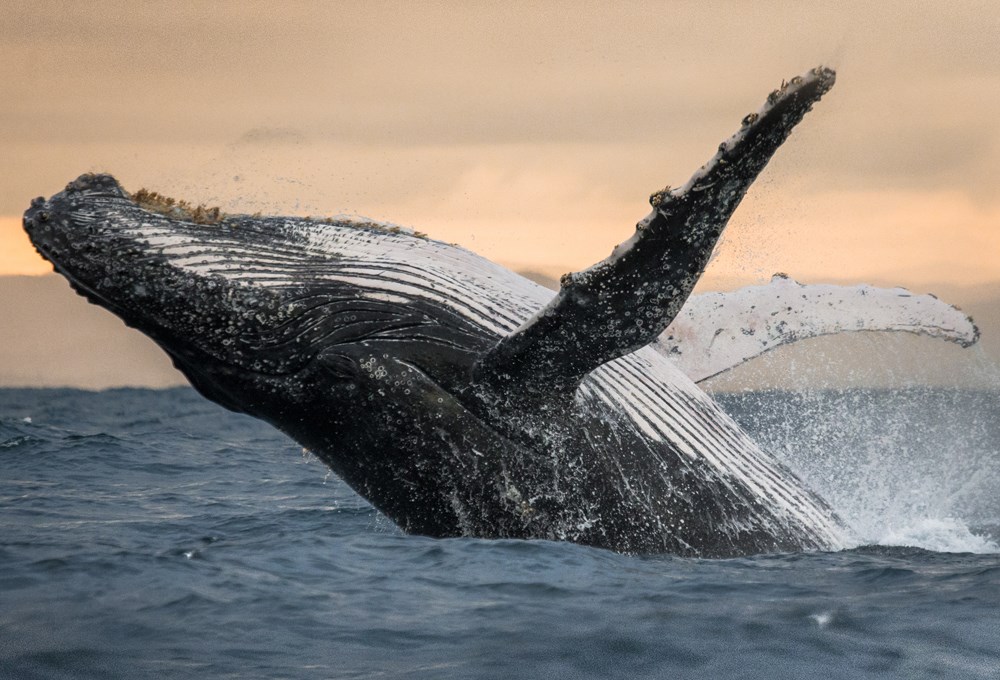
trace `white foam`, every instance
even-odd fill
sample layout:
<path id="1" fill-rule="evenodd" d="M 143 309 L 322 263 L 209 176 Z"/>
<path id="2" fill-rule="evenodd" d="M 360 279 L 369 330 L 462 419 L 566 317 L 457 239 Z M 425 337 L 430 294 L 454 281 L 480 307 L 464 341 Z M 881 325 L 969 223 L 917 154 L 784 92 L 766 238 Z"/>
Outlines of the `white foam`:
<path id="1" fill-rule="evenodd" d="M 1000 553 L 1000 546 L 993 540 L 973 533 L 966 524 L 956 518 L 949 517 L 939 518 L 928 517 L 920 518 L 901 526 L 889 526 L 874 542 L 881 545 L 915 547 L 937 552 L 960 553 Z"/>
<path id="2" fill-rule="evenodd" d="M 832 620 L 832 614 L 829 612 L 820 612 L 809 615 L 809 618 L 816 623 L 819 628 L 824 628 L 828 626 Z"/>

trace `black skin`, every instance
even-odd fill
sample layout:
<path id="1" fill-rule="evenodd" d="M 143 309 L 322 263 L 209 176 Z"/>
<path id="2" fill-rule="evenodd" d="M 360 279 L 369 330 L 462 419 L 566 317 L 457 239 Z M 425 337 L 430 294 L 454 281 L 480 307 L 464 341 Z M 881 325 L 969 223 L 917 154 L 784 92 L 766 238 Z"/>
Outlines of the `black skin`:
<path id="1" fill-rule="evenodd" d="M 303 262 L 302 285 L 263 289 L 183 271 L 128 237 L 126 226 L 153 222 L 211 244 L 214 240 L 279 250 L 295 236 L 282 230 L 288 219 L 236 216 L 208 226 L 142 209 L 109 175 L 84 175 L 47 201 L 36 198 L 23 223 L 38 251 L 81 293 L 156 340 L 202 394 L 228 408 L 263 419 L 295 438 L 405 531 L 434 537 L 471 536 L 567 540 L 629 553 L 668 553 L 711 557 L 825 547 L 804 526 L 780 525 L 762 499 L 694 463 L 663 467 L 683 456 L 668 442 L 650 442 L 631 420 L 602 402 L 573 397 L 580 380 L 594 368 L 651 342 L 673 318 L 702 272 L 719 234 L 749 185 L 804 113 L 833 84 L 833 72 L 817 69 L 807 81 L 775 93 L 772 105 L 697 184 L 699 189 L 680 196 L 654 195 L 654 214 L 641 224 L 642 236 L 628 254 L 566 279 L 546 316 L 502 339 L 429 300 L 409 306 L 365 299 L 349 284 L 309 278 L 306 273 L 325 264 Z M 636 331 L 633 314 L 653 321 Z"/>
<path id="2" fill-rule="evenodd" d="M 676 316 L 704 271 L 723 229 L 750 186 L 798 122 L 835 83 L 834 71 L 815 68 L 806 80 L 796 79 L 770 95 L 766 111 L 746 117 L 741 139 L 722 144 L 707 171 L 688 192 L 658 192 L 650 198 L 655 211 L 636 226 L 639 231 L 634 244 L 620 256 L 613 255 L 585 271 L 563 277 L 559 293 L 532 324 L 508 336 L 479 363 L 476 377 L 481 383 L 495 385 L 502 393 L 504 384 L 520 385 L 520 392 L 540 393 L 543 399 L 551 399 L 553 393 L 573 394 L 583 377 L 602 364 L 632 352 L 654 341 Z"/>

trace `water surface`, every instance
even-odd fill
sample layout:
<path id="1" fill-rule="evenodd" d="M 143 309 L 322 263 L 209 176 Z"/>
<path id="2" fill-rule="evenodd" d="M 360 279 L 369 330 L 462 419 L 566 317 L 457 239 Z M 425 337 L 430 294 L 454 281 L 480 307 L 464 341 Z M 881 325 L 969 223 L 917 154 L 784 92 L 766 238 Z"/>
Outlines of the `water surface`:
<path id="1" fill-rule="evenodd" d="M 996 395 L 973 392 L 752 393 L 723 397 L 723 405 L 832 500 L 863 541 L 873 538 L 922 547 L 868 546 L 837 553 L 772 555 L 730 560 L 631 557 L 579 546 L 539 541 L 437 540 L 403 535 L 300 448 L 262 422 L 225 412 L 188 389 L 85 391 L 0 389 L 0 678 L 510 678 L 720 678 L 1000 678 L 1000 556 L 996 551 L 1000 454 Z"/>

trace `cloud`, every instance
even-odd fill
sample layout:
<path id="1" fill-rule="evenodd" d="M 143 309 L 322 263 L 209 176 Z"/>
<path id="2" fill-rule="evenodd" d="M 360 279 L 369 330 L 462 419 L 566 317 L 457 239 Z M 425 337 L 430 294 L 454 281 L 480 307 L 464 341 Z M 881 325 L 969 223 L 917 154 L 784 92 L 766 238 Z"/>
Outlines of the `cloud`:
<path id="1" fill-rule="evenodd" d="M 301 131 L 291 127 L 262 127 L 253 127 L 241 135 L 233 144 L 238 145 L 265 146 L 276 145 L 301 144 L 307 140 L 307 136 Z"/>

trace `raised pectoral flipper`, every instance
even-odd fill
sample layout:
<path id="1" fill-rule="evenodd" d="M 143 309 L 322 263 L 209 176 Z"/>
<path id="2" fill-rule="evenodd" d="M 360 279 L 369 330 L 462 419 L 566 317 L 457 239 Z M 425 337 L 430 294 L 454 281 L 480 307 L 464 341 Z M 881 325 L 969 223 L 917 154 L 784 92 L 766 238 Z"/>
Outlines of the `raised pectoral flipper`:
<path id="1" fill-rule="evenodd" d="M 571 395 L 585 375 L 600 365 L 641 348 L 657 338 L 681 308 L 707 264 L 721 232 L 751 184 L 795 126 L 816 101 L 832 87 L 836 76 L 832 70 L 820 67 L 790 81 L 770 94 L 761 110 L 746 117 L 740 130 L 720 145 L 717 153 L 682 188 L 658 192 L 649 199 L 654 210 L 638 224 L 635 235 L 614 249 L 610 257 L 581 272 L 564 276 L 560 291 L 546 307 L 484 355 L 476 367 L 476 382 L 500 395 L 520 394 L 538 397 Z"/>

